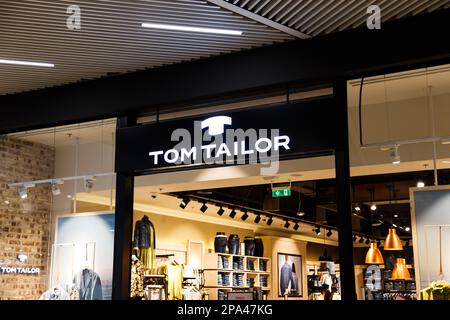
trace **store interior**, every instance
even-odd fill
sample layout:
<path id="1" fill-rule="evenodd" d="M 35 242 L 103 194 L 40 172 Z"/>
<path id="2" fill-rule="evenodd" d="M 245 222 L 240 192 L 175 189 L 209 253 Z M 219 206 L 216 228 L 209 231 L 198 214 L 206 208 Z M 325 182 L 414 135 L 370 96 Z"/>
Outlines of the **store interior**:
<path id="1" fill-rule="evenodd" d="M 186 299 L 232 300 L 236 299 L 339 300 L 340 294 L 335 170 L 333 155 L 281 161 L 277 175 L 267 176 L 261 174 L 261 165 L 241 165 L 136 176 L 134 194 L 132 278 L 130 298 L 147 300 Z M 434 214 L 435 210 L 446 210 L 446 188 L 450 183 L 450 108 L 450 66 L 430 68 L 364 79 L 363 94 L 360 105 L 361 78 L 348 82 L 353 244 L 357 298 L 379 300 L 438 299 L 433 293 L 436 286 L 447 288 L 449 261 L 447 245 L 450 240 L 448 215 Z M 112 119 L 60 127 L 16 133 L 1 137 L 3 160 L 1 170 L 0 217 L 4 223 L 1 240 L 5 253 L 0 262 L 11 269 L 20 267 L 39 268 L 40 272 L 32 274 L 2 273 L 0 299 L 48 299 L 57 293 L 61 299 L 111 299 L 112 281 L 115 197 L 114 148 L 116 121 Z M 401 245 L 389 250 L 389 230 L 394 229 Z M 143 240 L 136 227 L 148 219 L 148 240 Z M 81 290 L 79 277 L 88 274 L 93 284 L 86 290 Z"/>

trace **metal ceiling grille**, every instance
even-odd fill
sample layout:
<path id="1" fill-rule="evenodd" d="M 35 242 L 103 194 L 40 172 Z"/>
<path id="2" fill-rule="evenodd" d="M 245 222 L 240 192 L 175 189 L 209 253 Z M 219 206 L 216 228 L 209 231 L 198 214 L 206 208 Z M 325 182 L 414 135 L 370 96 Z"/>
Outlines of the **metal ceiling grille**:
<path id="1" fill-rule="evenodd" d="M 113 73 L 122 73 L 176 63 L 286 41 L 294 37 L 201 0 L 96 1 L 88 0 L 31 0 L 27 1 L 3 0 L 0 3 L 0 59 L 6 59 L 55 63 L 55 68 L 30 67 L 0 64 L 0 95 L 74 82 L 84 79 L 94 79 Z M 213 28 L 218 28 L 243 31 L 242 36 L 170 31 L 142 28 L 141 22 Z M 69 30 L 65 22 L 69 16 L 66 12 L 68 6 L 77 3 L 81 9 L 81 30 Z"/>
<path id="2" fill-rule="evenodd" d="M 212 3 L 228 8 L 233 11 L 241 13 L 244 10 L 257 15 L 266 20 L 268 25 L 274 23 L 278 24 L 282 27 L 289 28 L 298 34 L 290 33 L 300 38 L 305 38 L 344 30 L 359 27 L 365 24 L 368 16 L 366 11 L 369 6 L 375 4 L 380 6 L 382 17 L 382 23 L 390 20 L 437 10 L 450 7 L 450 0 L 207 0 Z M 235 8 L 229 8 L 230 4 Z"/>
<path id="3" fill-rule="evenodd" d="M 450 7 L 450 0 L 139 0 L 135 1 L 117 0 L 57 0 L 1 0 L 0 5 L 0 59 L 18 60 L 54 63 L 56 68 L 46 68 L 0 64 L 0 95 L 42 88 L 110 75 L 166 65 L 257 47 L 299 38 L 305 39 L 310 37 L 362 26 L 367 19 L 366 8 L 372 4 L 378 4 L 382 8 L 382 22 Z M 241 36 L 171 31 L 142 28 L 141 23 L 154 23 L 236 30 L 244 32 Z M 66 25 L 68 6 L 75 3 L 81 7 L 81 30 L 69 30 Z"/>

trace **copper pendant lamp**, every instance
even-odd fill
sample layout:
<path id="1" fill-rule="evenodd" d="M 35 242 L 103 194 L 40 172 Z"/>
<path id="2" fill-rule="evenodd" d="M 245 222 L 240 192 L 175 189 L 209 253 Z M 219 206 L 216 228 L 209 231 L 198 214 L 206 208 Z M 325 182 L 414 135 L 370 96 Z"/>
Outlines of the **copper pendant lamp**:
<path id="1" fill-rule="evenodd" d="M 384 260 L 382 255 L 380 251 L 377 246 L 377 243 L 375 242 L 371 242 L 370 245 L 370 247 L 366 255 L 365 259 L 365 263 L 368 264 L 374 264 L 379 265 L 384 264 Z"/>
<path id="2" fill-rule="evenodd" d="M 401 240 L 397 234 L 395 228 L 389 228 L 389 232 L 385 240 L 384 245 L 384 250 L 388 250 L 392 251 L 397 250 L 403 250 L 403 245 Z"/>
<path id="3" fill-rule="evenodd" d="M 397 258 L 397 262 L 393 269 L 392 275 L 392 279 L 394 280 L 398 280 L 400 279 L 402 280 L 411 278 L 409 271 L 407 268 L 404 258 Z"/>

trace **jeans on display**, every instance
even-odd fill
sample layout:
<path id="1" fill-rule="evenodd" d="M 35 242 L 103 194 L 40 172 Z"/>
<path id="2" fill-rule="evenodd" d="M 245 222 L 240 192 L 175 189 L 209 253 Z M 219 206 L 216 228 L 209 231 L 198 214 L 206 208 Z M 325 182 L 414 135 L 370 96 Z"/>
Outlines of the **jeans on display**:
<path id="1" fill-rule="evenodd" d="M 254 256 L 261 257 L 265 256 L 264 255 L 264 249 L 263 242 L 261 238 L 254 238 L 255 247 L 254 248 Z"/>
<path id="2" fill-rule="evenodd" d="M 244 238 L 245 250 L 245 255 L 248 256 L 254 256 L 255 252 L 255 239 L 252 237 L 247 236 Z"/>
<path id="3" fill-rule="evenodd" d="M 227 239 L 225 233 L 221 232 L 217 232 L 216 235 L 214 243 L 215 252 L 218 253 L 226 253 Z"/>
<path id="4" fill-rule="evenodd" d="M 233 286 L 240 286 L 240 287 L 244 286 L 244 277 L 243 279 L 244 275 L 242 274 L 233 274 Z"/>
<path id="5" fill-rule="evenodd" d="M 243 257 L 233 257 L 233 269 L 236 270 L 244 270 L 244 262 Z"/>
<path id="6" fill-rule="evenodd" d="M 229 253 L 232 254 L 239 255 L 240 253 L 240 242 L 239 238 L 237 234 L 231 234 L 228 239 L 228 245 Z"/>
<path id="7" fill-rule="evenodd" d="M 260 260 L 259 270 L 262 271 L 267 271 L 267 261 L 263 260 Z"/>

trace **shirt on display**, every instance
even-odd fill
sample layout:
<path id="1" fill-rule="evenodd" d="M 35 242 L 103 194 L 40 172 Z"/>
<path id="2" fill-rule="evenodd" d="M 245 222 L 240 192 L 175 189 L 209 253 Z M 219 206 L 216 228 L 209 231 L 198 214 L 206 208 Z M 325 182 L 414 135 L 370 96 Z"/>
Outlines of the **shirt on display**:
<path id="1" fill-rule="evenodd" d="M 70 295 L 65 290 L 58 286 L 48 290 L 41 295 L 39 299 L 42 300 L 70 300 Z"/>
<path id="2" fill-rule="evenodd" d="M 102 287 L 101 283 L 100 276 L 91 269 L 86 268 L 76 274 L 73 280 L 74 285 L 77 289 L 79 293 L 79 300 L 103 300 Z"/>

